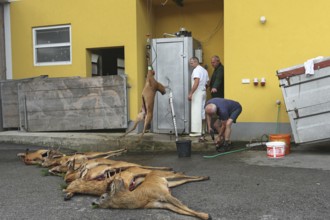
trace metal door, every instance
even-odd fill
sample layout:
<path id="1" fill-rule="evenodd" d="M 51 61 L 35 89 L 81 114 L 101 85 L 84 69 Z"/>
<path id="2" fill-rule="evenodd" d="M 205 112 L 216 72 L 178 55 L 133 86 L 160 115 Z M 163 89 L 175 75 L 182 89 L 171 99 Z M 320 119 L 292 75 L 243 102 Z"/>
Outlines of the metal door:
<path id="1" fill-rule="evenodd" d="M 156 80 L 164 85 L 168 85 L 173 93 L 173 104 L 176 118 L 178 133 L 188 133 L 190 129 L 190 104 L 187 99 L 190 86 L 191 88 L 190 77 L 189 59 L 193 54 L 193 41 L 191 37 L 182 37 L 178 38 L 170 38 L 152 39 L 152 65 L 155 71 L 155 76 Z M 169 100 L 168 91 L 167 94 L 163 96 L 158 93 L 155 98 L 154 116 L 152 126 L 153 133 L 174 133 L 174 129 Z"/>

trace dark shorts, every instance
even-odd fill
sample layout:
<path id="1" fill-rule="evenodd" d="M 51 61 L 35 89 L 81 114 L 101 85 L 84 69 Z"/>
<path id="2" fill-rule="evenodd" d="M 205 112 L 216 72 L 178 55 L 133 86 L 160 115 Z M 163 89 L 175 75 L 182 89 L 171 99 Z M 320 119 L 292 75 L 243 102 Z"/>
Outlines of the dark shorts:
<path id="1" fill-rule="evenodd" d="M 242 111 L 242 107 L 240 107 L 238 108 L 231 113 L 229 117 L 230 118 L 232 119 L 235 124 L 236 122 L 236 120 Z"/>

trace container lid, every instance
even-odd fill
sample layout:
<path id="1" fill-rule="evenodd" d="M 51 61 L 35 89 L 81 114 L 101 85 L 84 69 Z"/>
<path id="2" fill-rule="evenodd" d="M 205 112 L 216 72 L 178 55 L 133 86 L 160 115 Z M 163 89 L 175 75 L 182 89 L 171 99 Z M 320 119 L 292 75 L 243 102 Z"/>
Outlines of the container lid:
<path id="1" fill-rule="evenodd" d="M 276 141 L 274 142 L 268 142 L 266 143 L 267 147 L 273 147 L 276 146 L 274 147 L 279 146 L 284 146 L 285 144 L 285 142 Z"/>
<path id="2" fill-rule="evenodd" d="M 281 79 L 294 76 L 296 75 L 300 75 L 305 73 L 305 69 L 303 64 L 298 65 L 294 66 L 291 67 L 278 70 L 277 71 L 277 75 L 279 79 Z M 326 57 L 322 59 L 321 60 L 314 63 L 314 70 L 316 70 L 324 68 L 330 66 L 330 61 L 329 57 Z"/>

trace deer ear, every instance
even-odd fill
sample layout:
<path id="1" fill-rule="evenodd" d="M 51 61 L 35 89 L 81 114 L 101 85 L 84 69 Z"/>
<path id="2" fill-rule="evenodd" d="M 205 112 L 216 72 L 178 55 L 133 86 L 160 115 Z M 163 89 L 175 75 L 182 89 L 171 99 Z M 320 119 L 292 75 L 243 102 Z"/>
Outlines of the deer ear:
<path id="1" fill-rule="evenodd" d="M 22 159 L 24 159 L 26 155 L 26 153 L 19 153 L 16 155 Z"/>
<path id="2" fill-rule="evenodd" d="M 80 175 L 80 178 L 84 178 L 85 175 L 86 177 L 88 170 L 87 168 L 83 170 Z"/>
<path id="3" fill-rule="evenodd" d="M 115 182 L 112 182 L 110 185 L 111 190 L 110 188 L 111 195 L 112 194 L 114 194 L 116 190 L 116 187 Z"/>
<path id="4" fill-rule="evenodd" d="M 106 179 L 108 183 L 111 183 L 113 181 L 115 173 L 115 170 L 110 169 L 106 171 L 105 176 Z"/>
<path id="5" fill-rule="evenodd" d="M 46 152 L 41 154 L 41 157 L 48 157 L 49 153 L 48 149 Z"/>

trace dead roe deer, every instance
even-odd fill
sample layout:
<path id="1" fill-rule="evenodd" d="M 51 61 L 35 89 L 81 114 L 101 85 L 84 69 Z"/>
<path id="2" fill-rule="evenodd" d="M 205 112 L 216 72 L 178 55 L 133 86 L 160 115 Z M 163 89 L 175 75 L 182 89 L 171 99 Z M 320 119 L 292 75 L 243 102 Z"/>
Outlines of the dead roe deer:
<path id="1" fill-rule="evenodd" d="M 92 205 L 97 207 L 104 208 L 132 209 L 147 208 L 163 209 L 167 209 L 180 214 L 197 217 L 201 219 L 211 219 L 210 215 L 206 213 L 194 211 L 186 206 L 180 201 L 171 195 L 166 178 L 160 176 L 154 172 L 150 172 L 145 178 L 145 180 L 134 191 L 130 191 L 125 185 L 124 180 L 117 174 L 114 179 L 110 185 L 110 191 L 102 195 L 99 199 L 94 201 Z"/>
<path id="2" fill-rule="evenodd" d="M 145 179 L 145 176 L 151 172 L 155 172 L 158 176 L 165 177 L 168 182 L 169 187 L 174 187 L 185 183 L 199 181 L 207 180 L 210 178 L 207 176 L 189 176 L 182 173 L 175 172 L 173 171 L 153 170 L 144 169 L 139 167 L 132 167 L 120 172 L 120 175 L 124 182 L 126 188 L 127 188 L 131 191 L 138 187 Z M 63 191 L 65 194 L 63 199 L 68 200 L 76 194 L 85 194 L 99 196 L 106 192 L 107 186 L 111 182 L 116 170 L 108 170 L 108 171 L 94 179 L 88 180 L 81 178 L 73 180 Z"/>

